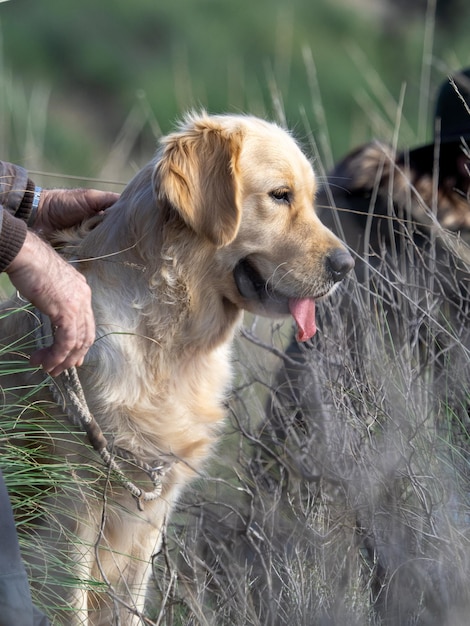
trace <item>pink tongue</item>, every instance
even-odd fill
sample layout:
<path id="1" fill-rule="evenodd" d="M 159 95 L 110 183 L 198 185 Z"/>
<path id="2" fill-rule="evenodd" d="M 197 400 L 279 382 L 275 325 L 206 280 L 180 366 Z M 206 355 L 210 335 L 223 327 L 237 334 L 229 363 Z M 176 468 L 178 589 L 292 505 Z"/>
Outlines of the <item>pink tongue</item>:
<path id="1" fill-rule="evenodd" d="M 313 337 L 317 330 L 315 320 L 315 300 L 306 298 L 301 299 L 289 299 L 289 309 L 297 324 L 298 330 L 296 337 L 298 341 L 306 341 L 312 337 Z"/>

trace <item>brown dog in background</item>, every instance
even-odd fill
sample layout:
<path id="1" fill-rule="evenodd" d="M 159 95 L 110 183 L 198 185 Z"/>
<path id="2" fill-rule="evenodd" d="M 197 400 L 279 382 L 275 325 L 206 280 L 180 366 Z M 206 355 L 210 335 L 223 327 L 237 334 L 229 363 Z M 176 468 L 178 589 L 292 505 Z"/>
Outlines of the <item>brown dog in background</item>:
<path id="1" fill-rule="evenodd" d="M 135 176 L 114 206 L 73 232 L 64 233 L 64 254 L 74 260 L 92 289 L 98 335 L 79 374 L 91 412 L 114 445 L 151 466 L 169 458 L 160 497 L 137 507 L 135 498 L 110 474 L 96 469 L 101 463 L 80 433 L 68 426 L 62 410 L 52 404 L 30 413 L 29 420 L 40 425 L 30 439 L 43 460 L 50 454 L 63 460 L 71 469 L 70 482 L 45 496 L 44 513 L 32 535 L 38 545 L 31 563 L 44 582 L 37 595 L 46 604 L 58 604 L 53 624 L 108 626 L 115 623 L 139 624 L 153 555 L 160 545 L 162 529 L 180 491 L 202 466 L 216 441 L 224 418 L 223 402 L 231 381 L 230 344 L 244 310 L 271 317 L 294 315 L 300 340 L 309 339 L 315 331 L 315 300 L 328 294 L 353 266 L 352 258 L 336 237 L 320 223 L 314 209 L 316 178 L 309 162 L 290 135 L 277 126 L 252 117 L 191 115 L 175 132 L 164 138 L 156 158 Z M 33 316 L 24 313 L 4 318 L 0 333 L 7 343 L 30 332 Z M 34 384 L 41 373 L 17 375 L 11 387 Z M 132 479 L 147 488 L 145 474 L 128 465 Z M 11 392 L 7 402 L 15 402 L 15 391 Z"/>

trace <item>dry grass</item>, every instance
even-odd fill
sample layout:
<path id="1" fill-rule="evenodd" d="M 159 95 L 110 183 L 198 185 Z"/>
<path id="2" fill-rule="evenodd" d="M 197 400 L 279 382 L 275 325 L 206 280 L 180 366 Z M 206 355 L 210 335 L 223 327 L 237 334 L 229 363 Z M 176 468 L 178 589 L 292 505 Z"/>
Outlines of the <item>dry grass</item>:
<path id="1" fill-rule="evenodd" d="M 305 347 L 292 342 L 284 356 L 278 352 L 286 329 L 273 326 L 269 340 L 263 327 L 258 337 L 247 331 L 240 341 L 239 382 L 230 403 L 232 430 L 221 449 L 220 458 L 208 473 L 212 476 L 188 493 L 170 527 L 166 550 L 155 562 L 157 586 L 163 599 L 160 624 L 326 624 L 455 626 L 466 624 L 470 600 L 467 584 L 470 568 L 469 415 L 468 376 L 470 372 L 468 315 L 469 309 L 468 277 L 432 274 L 421 252 L 410 239 L 406 276 L 386 264 L 364 286 L 351 279 L 340 294 L 321 306 L 319 335 Z M 450 304 L 441 287 L 444 280 L 461 287 Z M 273 359 L 281 366 L 273 381 Z"/>

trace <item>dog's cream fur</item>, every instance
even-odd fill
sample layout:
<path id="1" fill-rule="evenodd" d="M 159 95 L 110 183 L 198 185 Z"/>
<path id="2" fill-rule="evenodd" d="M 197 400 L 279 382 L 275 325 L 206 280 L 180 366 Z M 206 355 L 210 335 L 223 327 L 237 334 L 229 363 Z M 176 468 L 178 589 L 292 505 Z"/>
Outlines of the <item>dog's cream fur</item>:
<path id="1" fill-rule="evenodd" d="M 58 613 L 53 624 L 107 626 L 118 621 L 128 626 L 142 622 L 121 603 L 142 610 L 152 555 L 159 549 L 163 526 L 180 491 L 202 466 L 217 438 L 224 416 L 224 400 L 230 381 L 230 343 L 244 310 L 269 316 L 288 315 L 288 298 L 321 297 L 330 291 L 334 283 L 326 262 L 328 255 L 344 247 L 320 222 L 314 211 L 315 176 L 308 160 L 288 133 L 273 124 L 245 116 L 210 116 L 203 114 L 189 116 L 176 132 L 164 138 L 157 156 L 128 185 L 116 205 L 75 232 L 67 234 L 64 254 L 74 258 L 92 289 L 98 337 L 79 373 L 90 407 L 105 433 L 140 459 L 152 464 L 166 454 L 178 459 L 164 479 L 162 497 L 139 510 L 133 497 L 110 477 L 95 483 L 95 474 L 87 466 L 101 464 L 82 436 L 75 434 L 50 435 L 62 419 L 51 405 L 52 417 L 34 415 L 45 427 L 41 445 L 75 465 L 69 484 L 47 499 L 45 519 L 35 532 L 49 562 L 46 571 L 61 577 L 61 560 L 67 556 L 76 562 L 74 574 L 84 581 L 103 580 L 114 592 L 86 590 L 86 585 L 45 587 L 58 595 L 55 601 L 76 610 Z M 258 297 L 245 275 L 245 290 L 235 281 L 234 270 L 241 259 L 246 259 L 279 298 Z M 0 337 L 20 336 L 30 328 L 31 315 L 2 322 Z M 129 471 L 148 490 L 152 487 L 142 473 Z M 37 562 L 44 565 L 38 548 Z"/>

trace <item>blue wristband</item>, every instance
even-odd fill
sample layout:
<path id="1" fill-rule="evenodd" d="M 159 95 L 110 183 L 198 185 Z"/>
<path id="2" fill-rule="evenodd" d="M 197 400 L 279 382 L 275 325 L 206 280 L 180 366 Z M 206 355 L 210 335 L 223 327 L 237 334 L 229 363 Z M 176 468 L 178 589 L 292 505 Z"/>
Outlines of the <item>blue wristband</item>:
<path id="1" fill-rule="evenodd" d="M 39 203 L 42 190 L 42 187 L 36 186 L 34 190 L 33 198 L 32 202 L 30 215 L 27 224 L 29 228 L 33 226 L 37 216 Z"/>

